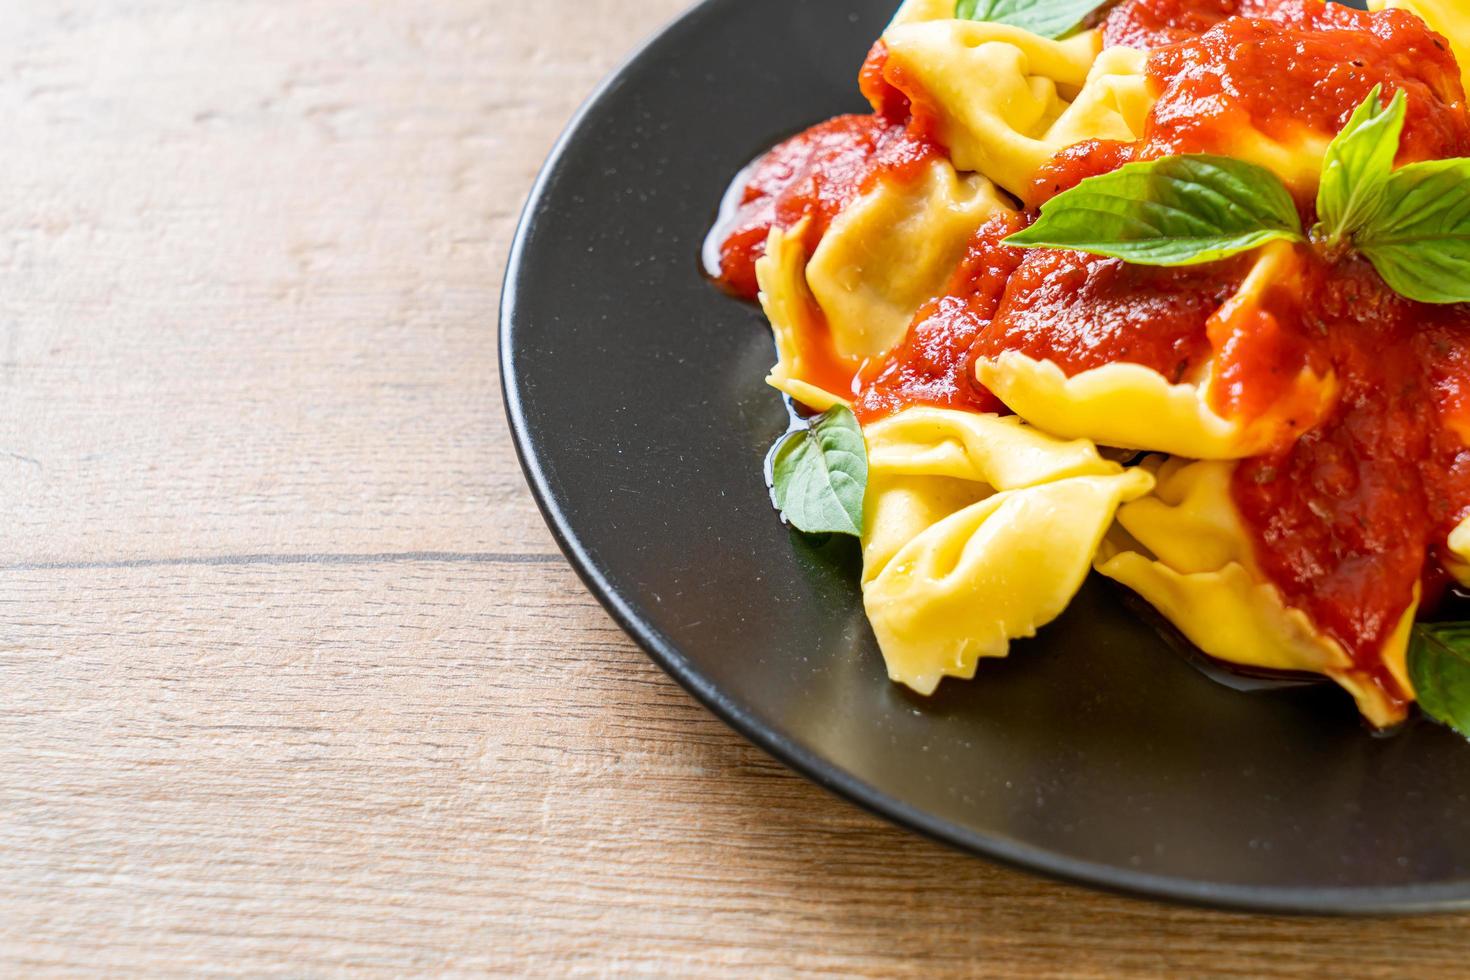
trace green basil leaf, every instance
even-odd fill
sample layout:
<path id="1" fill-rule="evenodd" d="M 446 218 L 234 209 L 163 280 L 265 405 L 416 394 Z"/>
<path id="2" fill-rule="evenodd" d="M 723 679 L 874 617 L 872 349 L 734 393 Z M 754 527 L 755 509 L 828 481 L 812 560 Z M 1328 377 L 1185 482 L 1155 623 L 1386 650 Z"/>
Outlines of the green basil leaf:
<path id="1" fill-rule="evenodd" d="M 1392 289 L 1413 300 L 1434 304 L 1470 302 L 1470 159 L 1461 158 L 1413 164 L 1400 168 L 1387 179 L 1375 211 L 1353 240 Z"/>
<path id="2" fill-rule="evenodd" d="M 1421 709 L 1431 717 L 1470 737 L 1470 623 L 1444 623 L 1440 624 L 1420 624 L 1415 628 L 1409 651 L 1409 667 L 1411 680 Z"/>
<path id="3" fill-rule="evenodd" d="M 1277 239 L 1302 240 L 1302 227 L 1294 202 L 1280 179 L 1263 167 L 1225 157 L 1193 154 L 1129 164 L 1113 172 L 1088 179 L 1044 204 L 1036 223 L 1006 240 L 1007 245 L 1077 250 L 1152 266 L 1179 266 L 1207 263 L 1250 250 Z"/>
<path id="4" fill-rule="evenodd" d="M 1401 89 L 1385 108 L 1380 101 L 1382 88 L 1379 84 L 1355 111 L 1345 127 L 1329 145 L 1324 161 L 1318 196 L 1317 209 L 1323 232 L 1333 242 L 1342 241 L 1362 228 L 1377 209 L 1399 148 L 1407 110 L 1407 96 Z"/>
<path id="5" fill-rule="evenodd" d="M 1074 31 L 1088 15 L 1104 4 L 1108 0 L 958 0 L 956 7 L 956 18 L 991 22 L 1017 27 L 1048 38 L 1060 38 Z"/>
<path id="6" fill-rule="evenodd" d="M 788 433 L 777 446 L 772 457 L 772 472 L 775 501 L 787 521 L 798 530 L 809 533 L 838 533 L 860 536 L 863 528 L 863 506 L 868 476 L 866 448 L 861 428 L 852 412 L 844 406 L 836 406 L 812 421 L 808 427 Z"/>

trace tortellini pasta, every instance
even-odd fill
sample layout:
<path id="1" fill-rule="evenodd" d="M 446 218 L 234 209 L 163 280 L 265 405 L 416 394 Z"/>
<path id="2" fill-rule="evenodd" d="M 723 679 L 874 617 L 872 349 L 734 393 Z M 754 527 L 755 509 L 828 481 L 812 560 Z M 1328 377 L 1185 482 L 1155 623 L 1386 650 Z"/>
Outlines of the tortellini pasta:
<path id="1" fill-rule="evenodd" d="M 1146 494 L 1154 482 L 1148 473 L 1106 461 L 1089 443 L 1054 439 L 1013 418 L 940 409 L 912 408 L 867 428 L 870 471 L 865 517 L 863 589 L 866 609 L 893 679 L 923 694 L 931 694 L 945 676 L 972 678 L 980 658 L 1006 656 L 1011 639 L 1031 636 L 1063 611 L 1082 584 L 1118 505 Z"/>
<path id="2" fill-rule="evenodd" d="M 804 244 L 810 218 L 789 229 L 773 228 L 764 255 L 756 267 L 762 303 L 775 335 L 779 360 L 768 383 L 819 412 L 847 400 L 851 392 L 838 384 L 840 375 L 850 379 L 864 359 L 881 356 L 902 340 L 918 308 L 941 292 L 977 229 L 997 211 L 1008 208 L 988 179 L 974 173 L 961 178 L 947 161 L 937 158 L 913 181 L 880 181 L 834 219 L 814 253 L 808 258 Z"/>
<path id="3" fill-rule="evenodd" d="M 1357 668 L 1340 644 L 1320 632 L 1305 613 L 1287 607 L 1277 589 L 1266 581 L 1255 566 L 1252 547 L 1231 500 L 1230 484 L 1235 463 L 1224 461 L 1194 461 L 1154 458 L 1146 465 L 1158 475 L 1154 493 L 1123 505 L 1117 514 L 1118 527 L 1101 552 L 1098 570 L 1141 594 L 1199 648 L 1216 659 L 1252 668 L 1315 673 L 1331 677 L 1354 696 L 1363 715 L 1376 725 L 1387 726 L 1403 720 L 1406 705 L 1392 700 Z M 1417 603 L 1410 608 L 1381 654 L 1403 692 L 1413 691 L 1406 670 L 1407 649 Z"/>
<path id="4" fill-rule="evenodd" d="M 1134 139 L 1143 134 L 1148 114 L 1154 102 L 1145 73 L 1147 54 L 1123 46 L 1104 49 L 1096 59 L 1081 90 L 1059 119 L 1047 131 L 1044 141 L 1052 153 L 1078 142 L 1094 139 Z"/>
<path id="5" fill-rule="evenodd" d="M 1045 430 L 1065 437 L 1094 439 L 1101 445 L 1199 456 L 1210 460 L 1249 457 L 1258 447 L 1258 442 L 1240 422 L 1220 417 L 1209 405 L 1200 384 L 1170 384 L 1162 375 L 1142 365 L 1116 362 L 1068 376 L 1054 363 L 1009 350 L 996 357 L 977 361 L 977 378 L 1022 417 Z"/>
<path id="6" fill-rule="evenodd" d="M 1136 140 L 1152 102 L 1143 73 L 1145 54 L 1120 48 L 1101 54 L 1101 34 L 1094 29 L 1057 42 L 1007 25 L 964 20 L 902 22 L 885 33 L 890 65 L 897 69 L 899 87 L 937 113 L 938 135 L 959 170 L 980 172 L 1011 193 L 1023 198 L 1037 169 L 1064 147 L 1085 138 Z"/>
<path id="7" fill-rule="evenodd" d="M 1208 366 L 1198 379 L 1175 385 L 1147 366 L 1118 361 L 1068 377 L 1056 364 L 1010 350 L 994 358 L 976 359 L 977 378 L 1026 421 L 1058 436 L 1089 439 L 1101 445 L 1167 453 L 1200 459 L 1238 459 L 1257 454 L 1328 414 L 1336 397 L 1336 384 L 1331 377 L 1318 377 L 1305 367 L 1287 393 L 1267 412 L 1253 419 L 1225 418 L 1212 407 L 1210 393 L 1211 376 Z M 1216 317 L 1251 329 L 1251 317 L 1238 315 L 1258 302 L 1267 289 L 1288 277 L 1296 260 L 1291 246 L 1284 243 L 1265 249 L 1239 290 Z"/>
<path id="8" fill-rule="evenodd" d="M 807 283 L 830 328 L 833 345 L 841 356 L 871 357 L 881 355 L 901 341 L 918 307 L 940 293 L 979 226 L 997 211 L 1007 208 L 988 179 L 975 174 L 961 178 L 947 161 L 936 158 L 919 178 L 909 181 L 881 181 L 835 218 L 806 269 Z"/>

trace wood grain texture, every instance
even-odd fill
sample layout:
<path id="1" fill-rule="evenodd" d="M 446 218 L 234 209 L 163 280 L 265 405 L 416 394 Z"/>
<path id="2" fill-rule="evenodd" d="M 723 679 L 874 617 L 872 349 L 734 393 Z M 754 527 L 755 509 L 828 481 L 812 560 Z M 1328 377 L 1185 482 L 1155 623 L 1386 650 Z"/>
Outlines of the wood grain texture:
<path id="1" fill-rule="evenodd" d="M 493 333 L 501 269 L 517 211 L 543 156 L 576 104 L 636 41 L 679 10 L 682 0 L 7 0 L 0 40 L 0 498 L 6 502 L 0 590 L 0 973 L 35 974 L 613 974 L 1448 976 L 1466 973 L 1467 916 L 1361 922 L 1280 920 L 1170 908 L 1063 887 L 976 861 L 890 828 L 791 775 L 709 717 L 644 658 L 579 587 L 541 525 L 511 453 L 499 398 Z"/>

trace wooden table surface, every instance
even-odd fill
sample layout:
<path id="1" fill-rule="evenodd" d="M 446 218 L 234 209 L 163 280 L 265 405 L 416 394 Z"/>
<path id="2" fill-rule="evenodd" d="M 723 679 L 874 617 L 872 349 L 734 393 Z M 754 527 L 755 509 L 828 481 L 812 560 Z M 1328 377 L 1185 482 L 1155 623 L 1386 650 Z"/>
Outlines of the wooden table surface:
<path id="1" fill-rule="evenodd" d="M 681 0 L 6 0 L 0 42 L 0 478 L 5 514 L 0 594 L 0 973 L 474 973 L 842 974 L 1446 976 L 1470 969 L 1470 917 L 1351 921 L 1269 919 L 1166 907 L 1064 887 L 976 861 L 894 829 L 802 781 L 725 729 L 645 659 L 580 587 L 540 522 L 512 454 L 498 388 L 494 327 L 501 272 L 517 212 L 544 154 L 579 101 L 643 36 L 679 11 Z"/>

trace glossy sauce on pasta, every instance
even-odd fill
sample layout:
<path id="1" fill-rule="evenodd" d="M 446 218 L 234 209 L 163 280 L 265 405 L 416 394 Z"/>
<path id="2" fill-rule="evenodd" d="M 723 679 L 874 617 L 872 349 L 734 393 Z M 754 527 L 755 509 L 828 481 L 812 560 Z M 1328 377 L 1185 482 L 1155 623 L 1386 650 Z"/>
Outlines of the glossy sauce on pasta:
<path id="1" fill-rule="evenodd" d="M 1302 247 L 1300 278 L 1276 289 L 1236 329 L 1214 339 L 1218 377 L 1212 392 L 1219 407 L 1259 413 L 1260 403 L 1230 403 L 1246 391 L 1267 392 L 1303 366 L 1335 376 L 1340 388 L 1334 412 L 1290 445 L 1237 467 L 1232 495 L 1255 542 L 1257 562 L 1291 605 L 1303 609 L 1392 695 L 1403 695 L 1377 658 L 1423 581 L 1430 603 L 1445 579 L 1431 550 L 1465 515 L 1470 499 L 1470 455 L 1453 420 L 1462 413 L 1464 368 L 1470 363 L 1470 310 L 1416 304 L 1393 293 L 1362 258 L 1333 259 Z M 1314 0 L 1294 0 L 1268 12 L 1273 21 L 1228 20 L 1196 39 L 1163 48 L 1152 56 L 1149 71 L 1161 95 L 1139 156 L 1226 151 L 1245 129 L 1285 142 L 1300 139 L 1303 128 L 1329 137 L 1376 85 L 1407 93 L 1408 111 L 1398 162 L 1467 155 L 1470 133 L 1458 67 L 1440 37 L 1400 10 L 1369 14 Z M 1304 206 L 1305 227 L 1316 217 Z"/>
<path id="2" fill-rule="evenodd" d="M 1402 90 L 1408 98 L 1408 114 L 1398 162 L 1464 155 L 1468 148 L 1460 72 L 1446 41 L 1413 15 L 1396 9 L 1371 14 L 1321 0 L 1256 0 L 1256 5 L 1270 7 L 1264 19 L 1233 18 L 1221 22 L 1201 36 L 1158 49 L 1149 57 L 1149 81 L 1160 94 L 1139 153 L 1140 160 L 1181 153 L 1238 153 L 1247 134 L 1257 133 L 1287 145 L 1305 145 L 1315 135 L 1322 150 L 1375 85 L 1382 84 L 1386 98 Z M 1114 16 L 1125 17 L 1139 5 L 1128 4 Z M 1159 6 L 1167 0 L 1150 0 L 1148 6 Z"/>
<path id="3" fill-rule="evenodd" d="M 1302 368 L 1335 378 L 1340 390 L 1329 417 L 1299 429 L 1300 437 L 1268 455 L 1241 463 L 1234 477 L 1233 496 L 1255 545 L 1257 563 L 1291 606 L 1302 609 L 1393 697 L 1404 696 L 1378 657 L 1422 584 L 1431 603 L 1446 581 L 1433 549 L 1470 510 L 1470 455 L 1454 419 L 1463 415 L 1465 369 L 1470 366 L 1470 310 L 1416 304 L 1393 293 L 1360 257 L 1330 259 L 1311 248 L 1298 248 L 1298 275 L 1274 284 L 1259 301 L 1224 317 L 1216 314 L 1249 269 L 1240 260 L 1176 270 L 1142 268 L 1079 253 L 1034 251 L 1009 284 L 1000 311 L 977 344 L 989 356 L 1012 349 L 1055 362 L 1069 374 L 1115 361 L 1139 362 L 1178 382 L 1212 363 L 1211 401 L 1223 413 L 1248 417 L 1270 411 Z M 1372 15 L 1313 0 L 1293 0 L 1264 6 L 1273 20 L 1225 19 L 1202 35 L 1154 51 L 1148 70 L 1160 97 L 1138 147 L 1098 144 L 1073 147 L 1040 173 L 1032 190 L 1037 202 L 1130 160 L 1197 152 L 1229 153 L 1246 130 L 1289 144 L 1312 132 L 1329 139 L 1374 86 L 1408 93 L 1408 113 L 1399 161 L 1468 155 L 1470 132 L 1458 68 L 1442 41 L 1415 18 L 1394 10 Z M 1151 0 L 1118 8 L 1108 30 L 1174 9 L 1177 22 L 1197 23 L 1211 3 Z M 1302 202 L 1304 227 L 1315 223 L 1309 200 Z"/>
<path id="4" fill-rule="evenodd" d="M 1433 550 L 1466 514 L 1470 498 L 1470 453 L 1464 441 L 1464 381 L 1470 362 L 1470 310 L 1419 305 L 1390 291 L 1366 261 L 1354 256 L 1332 262 L 1308 253 L 1306 282 L 1279 319 L 1283 330 L 1295 334 L 1308 356 L 1329 366 L 1341 387 L 1335 408 L 1327 419 L 1275 453 L 1244 461 L 1234 473 L 1233 497 L 1255 541 L 1258 564 L 1293 606 L 1306 610 L 1320 629 L 1337 639 L 1392 694 L 1402 694 L 1375 658 L 1413 601 L 1414 586 L 1422 581 L 1430 608 L 1446 581 Z"/>
<path id="5" fill-rule="evenodd" d="M 1009 414 L 1004 404 L 975 379 L 972 366 L 974 341 L 994 317 L 1008 284 L 1025 252 L 1000 245 L 1002 240 L 1026 224 L 1018 213 L 1003 213 L 989 220 L 977 233 L 943 295 L 922 307 L 903 342 L 881 361 L 866 367 L 858 379 L 854 412 L 865 425 L 916 405 Z"/>

